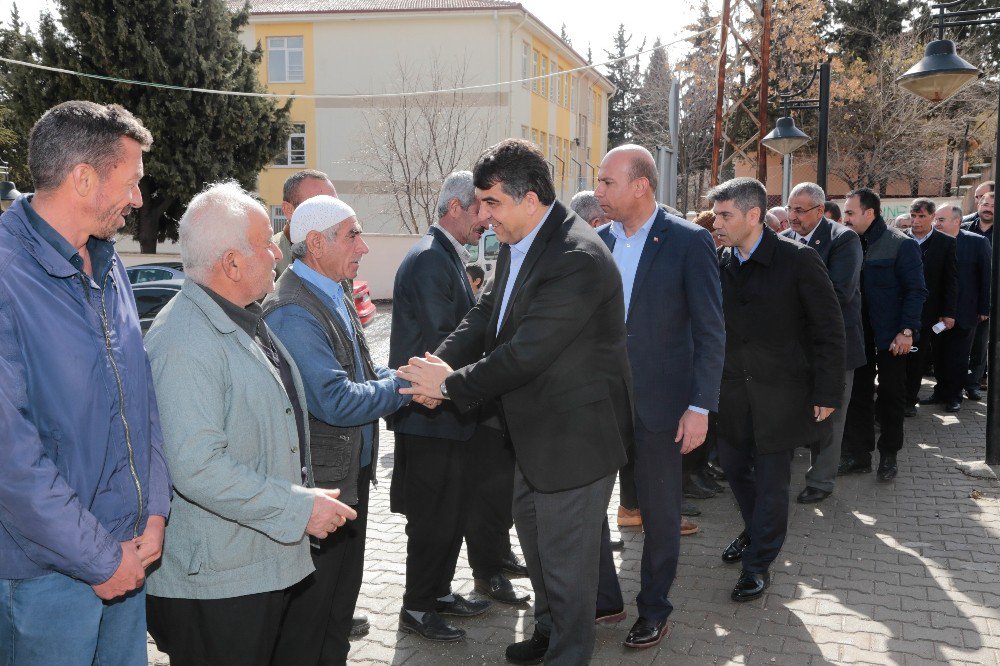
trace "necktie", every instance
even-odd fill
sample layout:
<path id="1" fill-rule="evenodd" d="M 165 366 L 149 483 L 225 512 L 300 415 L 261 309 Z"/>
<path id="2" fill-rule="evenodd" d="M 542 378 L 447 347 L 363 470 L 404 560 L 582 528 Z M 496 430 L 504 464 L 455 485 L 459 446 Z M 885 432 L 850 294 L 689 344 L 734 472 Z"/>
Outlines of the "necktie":
<path id="1" fill-rule="evenodd" d="M 803 244 L 807 244 L 807 238 L 801 236 L 800 241 Z"/>

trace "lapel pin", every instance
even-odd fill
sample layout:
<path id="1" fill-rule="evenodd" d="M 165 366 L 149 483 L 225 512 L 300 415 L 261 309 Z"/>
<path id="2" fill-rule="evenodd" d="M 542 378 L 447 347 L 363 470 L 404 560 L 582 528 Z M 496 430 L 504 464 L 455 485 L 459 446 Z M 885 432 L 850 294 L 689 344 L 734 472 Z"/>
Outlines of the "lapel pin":
<path id="1" fill-rule="evenodd" d="M 818 245 L 822 242 L 818 239 L 814 241 L 814 245 Z"/>
<path id="2" fill-rule="evenodd" d="M 659 237 L 655 237 L 654 235 L 653 241 L 655 242 L 659 242 Z"/>

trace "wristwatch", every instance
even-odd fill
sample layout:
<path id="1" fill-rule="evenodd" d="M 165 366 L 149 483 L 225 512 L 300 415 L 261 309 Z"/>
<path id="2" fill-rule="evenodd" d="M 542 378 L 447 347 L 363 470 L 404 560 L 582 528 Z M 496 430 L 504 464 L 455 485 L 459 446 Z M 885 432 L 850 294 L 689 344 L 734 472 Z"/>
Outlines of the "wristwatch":
<path id="1" fill-rule="evenodd" d="M 913 333 L 911 329 L 907 328 L 906 328 L 901 331 L 901 335 L 905 336 L 906 337 L 913 337 Z"/>
<path id="2" fill-rule="evenodd" d="M 446 381 L 443 381 L 440 385 L 439 389 L 444 399 L 450 399 L 446 385 Z"/>

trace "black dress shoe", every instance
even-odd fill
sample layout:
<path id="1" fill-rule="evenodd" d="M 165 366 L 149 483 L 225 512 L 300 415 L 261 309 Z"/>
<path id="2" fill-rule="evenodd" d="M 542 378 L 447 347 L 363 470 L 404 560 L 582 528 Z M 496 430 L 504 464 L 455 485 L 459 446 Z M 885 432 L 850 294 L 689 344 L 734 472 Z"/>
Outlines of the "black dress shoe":
<path id="1" fill-rule="evenodd" d="M 470 617 L 480 615 L 489 609 L 491 603 L 486 600 L 479 600 L 467 599 L 458 594 L 452 593 L 453 601 L 438 601 L 435 609 L 438 614 L 462 617 Z"/>
<path id="2" fill-rule="evenodd" d="M 629 631 L 624 641 L 624 646 L 632 648 L 649 648 L 657 645 L 670 633 L 665 619 L 657 621 L 640 616 Z"/>
<path id="3" fill-rule="evenodd" d="M 948 401 L 945 407 L 945 411 L 949 413 L 955 413 L 961 411 L 961 400 L 951 400 L 953 401 Z"/>
<path id="4" fill-rule="evenodd" d="M 501 574 L 497 574 L 487 579 L 478 578 L 474 580 L 474 588 L 476 591 L 487 595 L 494 600 L 506 604 L 520 604 L 526 602 L 530 599 L 530 595 L 522 590 L 517 589 L 512 585 L 511 581 Z"/>
<path id="5" fill-rule="evenodd" d="M 797 496 L 797 502 L 799 503 L 806 504 L 817 503 L 822 501 L 831 495 L 831 492 L 808 486 Z"/>
<path id="6" fill-rule="evenodd" d="M 893 480 L 897 475 L 898 470 L 895 456 L 883 455 L 880 460 L 877 471 L 877 480 L 881 482 L 888 482 Z"/>
<path id="7" fill-rule="evenodd" d="M 528 577 L 528 572 L 527 568 L 513 551 L 509 551 L 501 560 L 502 571 L 512 577 Z"/>
<path id="8" fill-rule="evenodd" d="M 982 399 L 982 395 L 979 389 L 971 388 L 966 388 L 965 393 L 967 398 L 974 401 L 979 401 Z"/>
<path id="9" fill-rule="evenodd" d="M 693 517 L 701 515 L 702 511 L 695 506 L 692 502 L 686 501 L 682 501 L 681 510 L 681 515 L 688 517 Z"/>
<path id="10" fill-rule="evenodd" d="M 628 616 L 623 606 L 615 609 L 597 609 L 595 616 L 595 624 L 614 624 L 623 620 Z"/>
<path id="11" fill-rule="evenodd" d="M 610 543 L 611 550 L 616 551 L 623 551 L 625 548 L 625 544 L 624 539 L 620 538 L 616 540 L 612 539 Z"/>
<path id="12" fill-rule="evenodd" d="M 944 403 L 945 401 L 944 399 L 934 394 L 929 397 L 921 400 L 919 402 L 920 405 L 934 405 Z"/>
<path id="13" fill-rule="evenodd" d="M 465 631 L 447 624 L 436 612 L 425 612 L 422 621 L 418 621 L 405 609 L 400 612 L 399 621 L 399 630 L 404 632 L 417 634 L 428 640 L 440 642 L 453 642 L 465 638 Z"/>
<path id="14" fill-rule="evenodd" d="M 692 476 L 698 484 L 717 494 L 722 492 L 726 488 L 715 481 L 715 480 L 704 468 L 692 473 Z"/>
<path id="15" fill-rule="evenodd" d="M 706 465 L 705 472 L 710 476 L 717 481 L 725 481 L 726 477 L 725 473 L 721 467 L 715 463 L 709 461 Z"/>
<path id="16" fill-rule="evenodd" d="M 699 483 L 695 476 L 691 474 L 686 474 L 682 484 L 683 497 L 693 499 L 707 499 L 715 496 L 716 492 L 713 491 Z"/>
<path id="17" fill-rule="evenodd" d="M 366 615 L 357 615 L 352 618 L 352 625 L 349 633 L 349 637 L 361 637 L 367 635 L 370 630 L 370 624 Z"/>
<path id="18" fill-rule="evenodd" d="M 917 417 L 917 406 L 914 404 L 907 404 L 904 408 L 904 417 Z"/>
<path id="19" fill-rule="evenodd" d="M 769 585 L 771 581 L 770 572 L 758 573 L 754 573 L 743 570 L 731 594 L 732 601 L 741 602 L 750 601 L 760 597 Z"/>
<path id="20" fill-rule="evenodd" d="M 725 563 L 734 563 L 741 560 L 744 552 L 750 543 L 750 537 L 745 529 L 722 553 L 722 558 Z"/>
<path id="21" fill-rule="evenodd" d="M 549 644 L 549 637 L 541 634 L 536 629 L 530 639 L 508 645 L 505 651 L 505 655 L 506 659 L 509 663 L 527 665 L 539 664 L 543 663 Z"/>
<path id="22" fill-rule="evenodd" d="M 859 460 L 849 456 L 842 458 L 839 464 L 837 472 L 837 476 L 865 473 L 869 473 L 872 471 L 870 458 L 867 460 Z"/>

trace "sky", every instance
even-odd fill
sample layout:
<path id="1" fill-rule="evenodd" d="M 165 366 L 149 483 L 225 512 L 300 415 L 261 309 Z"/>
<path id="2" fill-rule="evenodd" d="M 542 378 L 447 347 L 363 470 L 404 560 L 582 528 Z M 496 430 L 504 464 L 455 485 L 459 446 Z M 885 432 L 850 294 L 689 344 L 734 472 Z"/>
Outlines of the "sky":
<path id="1" fill-rule="evenodd" d="M 594 62 L 606 61 L 605 50 L 611 50 L 614 36 L 620 23 L 625 25 L 626 32 L 633 35 L 629 50 L 636 50 L 645 38 L 648 49 L 658 36 L 665 44 L 685 34 L 684 28 L 696 17 L 700 3 L 695 0 L 656 2 L 645 0 L 626 0 L 617 5 L 604 0 L 535 0 L 519 0 L 525 8 L 558 34 L 564 22 L 575 50 L 585 57 L 588 45 L 592 48 Z M 33 26 L 37 23 L 39 12 L 45 8 L 54 11 L 55 3 L 51 0 L 15 0 L 24 22 Z M 671 62 L 676 62 L 684 50 L 683 44 L 668 48 Z M 716 9 L 721 8 L 722 0 L 709 0 L 709 5 Z M 608 7 L 614 7 L 613 16 L 608 16 Z"/>

